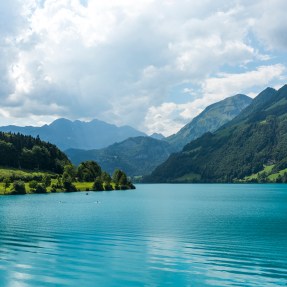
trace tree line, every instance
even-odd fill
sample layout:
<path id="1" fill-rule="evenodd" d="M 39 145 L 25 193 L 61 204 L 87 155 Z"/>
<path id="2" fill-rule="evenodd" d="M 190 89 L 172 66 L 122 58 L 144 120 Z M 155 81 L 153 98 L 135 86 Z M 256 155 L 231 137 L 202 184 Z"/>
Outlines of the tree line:
<path id="1" fill-rule="evenodd" d="M 80 191 L 77 187 L 79 184 L 85 187 L 85 191 L 101 191 L 120 190 L 135 189 L 135 187 L 127 176 L 122 170 L 118 169 L 115 170 L 112 176 L 106 172 L 102 170 L 100 166 L 94 161 L 85 161 L 77 167 L 71 164 L 64 165 L 64 170 L 62 174 L 49 175 L 45 174 L 29 181 L 25 182 L 26 178 L 14 180 L 8 177 L 2 179 L 4 189 L 6 194 L 27 194 L 27 187 L 29 187 L 30 192 L 33 193 L 60 192 L 60 191 L 71 192 Z M 10 192 L 6 192 L 10 187 Z"/>

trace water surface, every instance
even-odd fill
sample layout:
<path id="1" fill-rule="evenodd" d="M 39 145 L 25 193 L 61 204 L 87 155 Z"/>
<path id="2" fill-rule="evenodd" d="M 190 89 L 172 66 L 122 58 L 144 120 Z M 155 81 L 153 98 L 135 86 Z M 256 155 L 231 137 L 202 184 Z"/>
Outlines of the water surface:
<path id="1" fill-rule="evenodd" d="M 92 192 L 52 194 L 40 195 L 10 196 L 0 197 L 0 286 L 151 286 L 221 286 L 259 286 L 270 287 L 287 286 L 287 185 L 196 185 L 137 185 L 137 191 Z"/>

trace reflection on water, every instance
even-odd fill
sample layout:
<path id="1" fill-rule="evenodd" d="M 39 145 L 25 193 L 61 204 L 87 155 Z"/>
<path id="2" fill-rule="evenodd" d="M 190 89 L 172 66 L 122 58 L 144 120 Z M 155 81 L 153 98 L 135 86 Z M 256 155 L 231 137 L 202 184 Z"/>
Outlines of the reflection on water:
<path id="1" fill-rule="evenodd" d="M 126 191 L 95 193 L 82 193 L 12 196 L 0 197 L 0 286 L 147 286 L 267 286 L 287 286 L 287 186 L 283 185 L 138 185 L 136 191 Z"/>

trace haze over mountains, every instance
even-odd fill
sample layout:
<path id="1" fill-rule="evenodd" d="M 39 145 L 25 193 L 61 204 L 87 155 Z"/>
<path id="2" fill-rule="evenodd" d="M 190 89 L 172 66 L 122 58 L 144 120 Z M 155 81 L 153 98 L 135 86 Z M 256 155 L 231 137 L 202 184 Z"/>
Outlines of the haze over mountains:
<path id="1" fill-rule="evenodd" d="M 152 182 L 230 182 L 244 180 L 255 180 L 262 178 L 266 180 L 274 178 L 278 178 L 287 172 L 287 84 L 277 91 L 270 88 L 266 89 L 257 96 L 247 108 L 231 121 L 213 133 L 207 133 L 186 145 L 181 152 L 171 155 L 168 160 L 155 169 L 151 176 L 147 177 L 145 181 Z"/>
<path id="2" fill-rule="evenodd" d="M 41 139 L 57 145 L 63 151 L 70 148 L 86 149 L 84 150 L 103 148 L 108 146 L 116 142 L 122 141 L 130 137 L 145 136 L 147 135 L 129 126 L 118 127 L 114 125 L 95 119 L 89 122 L 78 121 L 72 121 L 62 118 L 56 120 L 49 125 L 45 125 L 41 127 L 37 127 L 29 126 L 25 127 L 13 126 L 8 126 L 0 127 L 0 131 L 7 132 L 20 133 L 26 135 L 30 135 L 35 137 L 39 135 Z"/>

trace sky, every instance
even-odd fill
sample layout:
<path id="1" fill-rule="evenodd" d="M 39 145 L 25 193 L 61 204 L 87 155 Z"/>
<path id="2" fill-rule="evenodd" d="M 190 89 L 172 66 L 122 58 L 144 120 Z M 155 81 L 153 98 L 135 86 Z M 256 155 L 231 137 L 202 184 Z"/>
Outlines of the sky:
<path id="1" fill-rule="evenodd" d="M 287 51 L 287 0 L 192 0 L 55 0 L 10 0 L 0 2 L 0 125 L 32 125 L 37 126 L 49 123 L 60 117 L 71 119 L 90 120 L 95 118 L 118 125 L 130 125 L 149 134 L 156 132 L 166 136 L 176 132 L 209 105 L 230 96 L 241 93 L 254 97 L 261 91 L 269 86 L 277 89 L 286 83 Z"/>

